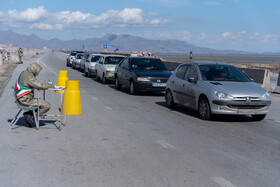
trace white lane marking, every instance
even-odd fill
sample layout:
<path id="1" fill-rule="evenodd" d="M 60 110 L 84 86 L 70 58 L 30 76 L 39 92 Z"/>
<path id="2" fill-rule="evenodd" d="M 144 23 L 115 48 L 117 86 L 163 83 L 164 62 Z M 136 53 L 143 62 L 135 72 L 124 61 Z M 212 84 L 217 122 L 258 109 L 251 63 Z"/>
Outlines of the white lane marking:
<path id="1" fill-rule="evenodd" d="M 222 177 L 211 177 L 209 178 L 218 184 L 223 187 L 237 187 L 237 186 L 228 181 Z"/>
<path id="2" fill-rule="evenodd" d="M 96 100 L 97 102 L 98 98 L 93 96 L 91 98 L 92 100 Z"/>
<path id="3" fill-rule="evenodd" d="M 45 64 L 41 61 L 43 60 L 39 60 L 39 64 L 40 63 L 45 66 L 48 70 L 57 76 L 58 76 L 58 74 L 52 70 Z"/>
<path id="4" fill-rule="evenodd" d="M 108 106 L 104 106 L 105 108 L 109 110 L 114 110 L 112 108 Z"/>
<path id="5" fill-rule="evenodd" d="M 161 140 L 157 140 L 159 141 L 155 141 L 165 149 L 169 150 L 170 149 L 175 150 L 175 147 L 166 142 L 167 141 Z"/>

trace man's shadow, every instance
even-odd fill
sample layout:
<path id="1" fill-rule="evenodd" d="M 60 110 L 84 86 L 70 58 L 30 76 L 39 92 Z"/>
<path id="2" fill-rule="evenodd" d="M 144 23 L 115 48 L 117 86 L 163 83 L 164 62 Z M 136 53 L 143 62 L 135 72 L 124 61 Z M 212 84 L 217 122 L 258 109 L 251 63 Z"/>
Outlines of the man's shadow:
<path id="1" fill-rule="evenodd" d="M 19 118 L 15 125 L 13 129 L 20 128 L 18 127 L 23 127 L 32 128 L 30 127 L 29 127 L 24 117 L 22 116 L 23 117 L 19 117 Z M 13 119 L 14 118 L 6 120 L 9 122 L 9 125 Z"/>

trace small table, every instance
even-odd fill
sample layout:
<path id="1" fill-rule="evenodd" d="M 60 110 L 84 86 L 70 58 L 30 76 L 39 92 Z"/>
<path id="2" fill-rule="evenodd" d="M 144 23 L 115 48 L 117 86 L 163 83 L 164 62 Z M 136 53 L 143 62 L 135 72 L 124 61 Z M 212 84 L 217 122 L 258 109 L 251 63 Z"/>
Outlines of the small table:
<path id="1" fill-rule="evenodd" d="M 60 105 L 59 103 L 60 108 L 59 109 L 60 113 L 49 115 L 47 115 L 39 116 L 39 110 L 38 111 L 37 114 L 35 121 L 36 119 L 36 130 L 39 130 L 39 127 L 40 121 L 56 121 L 60 122 L 61 125 L 57 126 L 58 125 L 54 124 L 58 129 L 60 132 L 62 128 L 62 126 L 66 126 L 66 98 L 65 101 L 65 106 L 64 108 L 65 110 L 63 115 L 61 111 L 62 110 L 63 96 L 63 89 L 66 93 L 66 88 L 64 87 L 57 87 L 57 86 L 54 88 L 50 88 L 46 90 L 37 90 L 38 92 L 38 100 L 40 97 L 40 91 L 43 91 L 43 100 L 45 100 L 46 96 L 46 91 L 61 91 L 60 94 Z M 38 109 L 39 109 L 39 101 L 38 102 Z"/>

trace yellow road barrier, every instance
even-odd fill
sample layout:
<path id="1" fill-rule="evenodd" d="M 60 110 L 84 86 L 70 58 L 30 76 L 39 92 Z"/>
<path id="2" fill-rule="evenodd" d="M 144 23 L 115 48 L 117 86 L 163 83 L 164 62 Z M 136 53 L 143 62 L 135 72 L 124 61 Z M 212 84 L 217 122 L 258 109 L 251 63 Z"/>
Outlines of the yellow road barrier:
<path id="1" fill-rule="evenodd" d="M 65 70 L 59 70 L 58 75 L 57 81 L 56 85 L 62 87 L 66 87 L 66 81 L 68 80 L 67 71 Z M 64 89 L 63 91 L 57 91 L 55 92 L 62 93 L 60 92 L 64 93 Z"/>
<path id="2" fill-rule="evenodd" d="M 79 88 L 79 81 L 77 80 L 67 80 L 66 83 L 66 92 L 65 90 L 62 106 L 62 114 L 73 115 L 78 115 L 82 114 L 81 104 L 81 100 Z M 66 111 L 65 109 L 66 106 Z M 65 101 L 66 99 L 66 103 Z"/>

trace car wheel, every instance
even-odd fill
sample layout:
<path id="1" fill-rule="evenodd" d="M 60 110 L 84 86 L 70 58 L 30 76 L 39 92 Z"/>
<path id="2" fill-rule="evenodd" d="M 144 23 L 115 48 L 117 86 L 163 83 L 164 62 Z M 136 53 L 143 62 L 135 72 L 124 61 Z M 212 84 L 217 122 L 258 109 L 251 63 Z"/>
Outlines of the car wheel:
<path id="1" fill-rule="evenodd" d="M 199 101 L 199 114 L 200 118 L 204 120 L 208 120 L 211 119 L 212 116 L 208 100 L 206 97 L 201 97 Z"/>
<path id="2" fill-rule="evenodd" d="M 165 97 L 167 107 L 171 108 L 175 108 L 176 107 L 176 103 L 174 103 L 173 96 L 171 90 L 168 89 L 166 92 Z"/>
<path id="3" fill-rule="evenodd" d="M 85 69 L 84 73 L 85 71 L 85 76 L 88 77 L 89 75 L 87 71 Z"/>
<path id="4" fill-rule="evenodd" d="M 135 95 L 136 93 L 135 86 L 133 80 L 131 80 L 130 83 L 130 93 L 131 95 Z"/>
<path id="5" fill-rule="evenodd" d="M 120 85 L 119 80 L 117 76 L 115 79 L 115 86 L 117 90 L 120 90 L 121 88 L 121 83 Z"/>
<path id="6" fill-rule="evenodd" d="M 253 119 L 253 121 L 259 121 L 263 120 L 266 116 L 266 114 L 262 115 L 251 115 Z"/>
<path id="7" fill-rule="evenodd" d="M 107 81 L 105 75 L 103 73 L 102 79 L 102 83 L 105 84 L 106 84 Z"/>
<path id="8" fill-rule="evenodd" d="M 100 79 L 98 75 L 98 72 L 96 70 L 96 80 L 99 81 L 100 81 Z"/>

